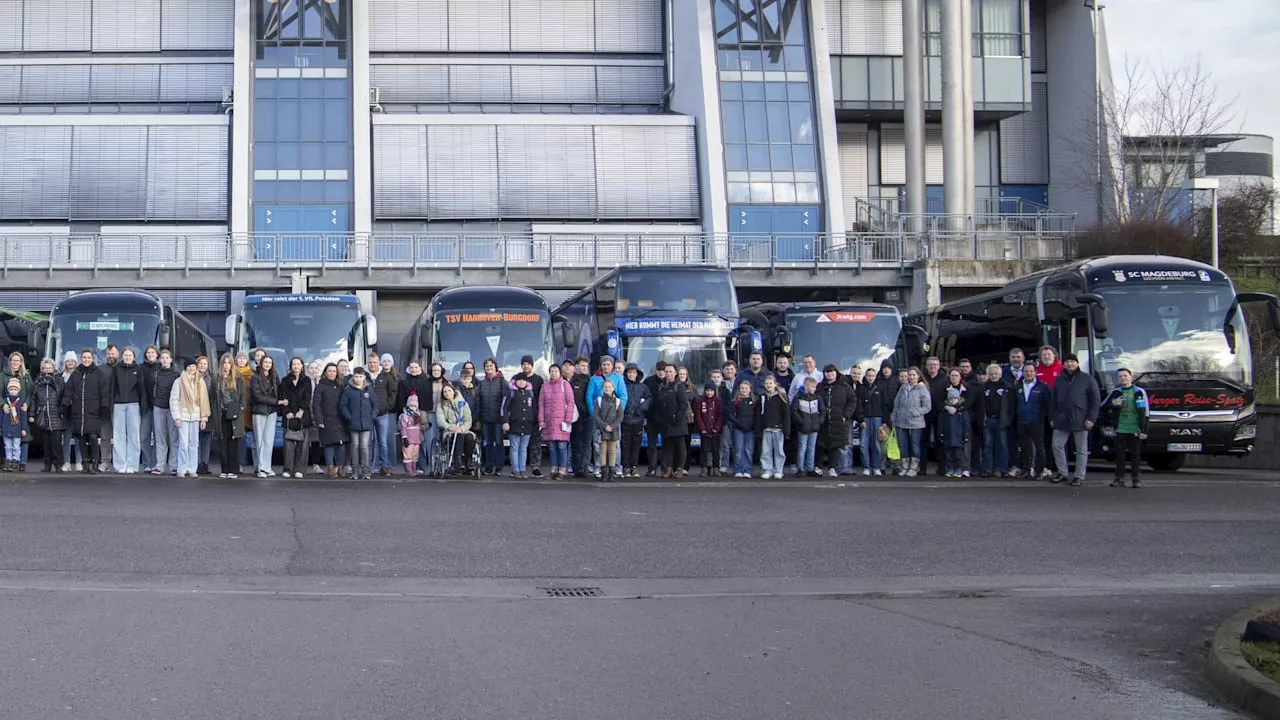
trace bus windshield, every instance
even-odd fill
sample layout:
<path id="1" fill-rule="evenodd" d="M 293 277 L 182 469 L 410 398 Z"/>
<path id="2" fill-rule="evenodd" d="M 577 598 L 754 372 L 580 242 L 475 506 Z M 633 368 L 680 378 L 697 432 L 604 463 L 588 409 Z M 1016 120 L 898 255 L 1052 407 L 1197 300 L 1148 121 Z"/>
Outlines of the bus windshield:
<path id="1" fill-rule="evenodd" d="M 278 302 L 280 303 L 246 305 L 243 312 L 240 350 L 263 349 L 274 358 L 278 367 L 285 368 L 290 357 L 300 357 L 305 362 L 318 361 L 322 364 L 344 360 L 363 362 L 367 352 L 359 307 L 356 303 L 328 303 L 324 304 Z"/>
<path id="2" fill-rule="evenodd" d="M 1235 294 L 1230 286 L 1221 284 L 1130 286 L 1100 289 L 1108 311 L 1109 337 L 1095 340 L 1096 369 L 1110 385 L 1116 383 L 1115 372 L 1122 367 L 1132 370 L 1138 383 L 1149 388 L 1167 387 L 1189 381 L 1216 380 L 1241 389 L 1252 384 L 1251 352 L 1244 316 L 1235 302 Z"/>
<path id="3" fill-rule="evenodd" d="M 535 372 L 545 377 L 552 358 L 553 349 L 550 330 L 550 314 L 546 311 L 531 309 L 476 309 L 440 311 L 435 315 L 432 360 L 441 363 L 450 377 L 458 377 L 464 363 L 470 361 L 475 365 L 478 374 L 483 372 L 483 360 L 492 357 L 497 363 L 500 371 L 508 378 L 519 372 L 522 356 L 533 356 Z"/>
<path id="4" fill-rule="evenodd" d="M 617 294 L 617 313 L 625 315 L 657 310 L 680 311 L 699 311 L 722 315 L 737 315 L 736 294 L 728 271 L 716 269 L 674 272 L 639 268 L 620 273 Z"/>
<path id="5" fill-rule="evenodd" d="M 710 379 L 712 370 L 719 370 L 727 359 L 724 339 L 709 337 L 653 336 L 632 336 L 624 339 L 625 346 L 623 356 L 626 364 L 636 364 L 646 376 L 652 375 L 658 361 L 688 368 L 690 380 L 701 390 L 701 384 Z"/>
<path id="6" fill-rule="evenodd" d="M 787 314 L 787 326 L 792 336 L 793 353 L 797 356 L 812 355 L 820 368 L 829 363 L 833 364 L 842 372 L 846 372 L 851 366 L 879 368 L 883 361 L 892 357 L 902 329 L 901 317 L 895 313 L 880 313 L 865 311 L 840 311 L 836 312 L 799 312 Z"/>
<path id="7" fill-rule="evenodd" d="M 132 347 L 140 358 L 143 349 L 148 345 L 157 343 L 160 318 L 158 314 L 101 312 L 97 313 L 55 313 L 51 319 L 47 355 L 59 365 L 64 354 L 69 351 L 79 355 L 83 349 L 90 349 L 95 353 L 96 363 L 104 364 L 107 346 L 114 344 L 122 350 L 127 347 Z"/>

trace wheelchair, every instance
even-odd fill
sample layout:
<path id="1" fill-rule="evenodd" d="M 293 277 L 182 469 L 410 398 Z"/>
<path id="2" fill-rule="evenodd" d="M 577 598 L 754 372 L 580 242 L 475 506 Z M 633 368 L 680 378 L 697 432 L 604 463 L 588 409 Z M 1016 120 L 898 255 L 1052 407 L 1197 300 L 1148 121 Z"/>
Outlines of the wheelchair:
<path id="1" fill-rule="evenodd" d="M 473 478 L 479 478 L 481 463 L 481 444 L 472 431 L 462 433 L 444 433 L 437 437 L 432 452 L 431 477 L 444 478 L 467 475 Z M 464 437 L 470 437 L 472 442 L 472 451 L 468 462 L 464 462 L 460 468 L 456 460 L 460 449 L 458 445 Z"/>

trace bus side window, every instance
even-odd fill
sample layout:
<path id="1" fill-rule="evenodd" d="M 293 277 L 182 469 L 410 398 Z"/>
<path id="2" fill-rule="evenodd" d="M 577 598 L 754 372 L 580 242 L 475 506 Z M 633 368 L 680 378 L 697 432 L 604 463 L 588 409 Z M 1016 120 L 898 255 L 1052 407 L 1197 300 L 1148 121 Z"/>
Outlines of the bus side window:
<path id="1" fill-rule="evenodd" d="M 1089 374 L 1091 366 L 1089 347 L 1089 341 L 1090 327 L 1088 321 L 1082 318 L 1074 318 L 1070 321 L 1072 328 L 1072 344 L 1070 352 L 1075 353 L 1078 357 L 1082 371 Z"/>

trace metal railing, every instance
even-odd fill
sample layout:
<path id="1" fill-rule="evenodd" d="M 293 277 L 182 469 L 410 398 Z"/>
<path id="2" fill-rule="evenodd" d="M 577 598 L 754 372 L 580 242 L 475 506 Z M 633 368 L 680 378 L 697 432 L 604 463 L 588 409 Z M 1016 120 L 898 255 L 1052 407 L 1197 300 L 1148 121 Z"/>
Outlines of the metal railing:
<path id="1" fill-rule="evenodd" d="M 1075 214 L 1055 211 L 1042 205 L 1020 198 L 1002 197 L 998 198 L 982 198 L 977 201 L 977 212 L 972 215 L 945 214 L 940 200 L 933 198 L 927 202 L 925 214 L 909 215 L 904 212 L 900 198 L 859 198 L 855 204 L 855 217 L 851 219 L 852 227 L 882 232 L 946 232 L 1006 229 L 1035 233 L 1075 234 Z"/>
<path id="2" fill-rule="evenodd" d="M 523 234 L 289 233 L 131 235 L 50 235 L 11 233 L 0 236 L 0 272 L 40 270 L 52 274 L 62 271 L 181 271 L 186 272 L 259 270 L 392 269 L 416 271 L 483 269 L 608 269 L 619 265 L 712 264 L 734 268 L 836 268 L 897 267 L 925 258 L 968 259 L 1053 259 L 1066 257 L 1064 237 L 1005 226 L 955 230 L 953 224 L 929 221 L 917 233 L 907 231 L 823 234 Z"/>

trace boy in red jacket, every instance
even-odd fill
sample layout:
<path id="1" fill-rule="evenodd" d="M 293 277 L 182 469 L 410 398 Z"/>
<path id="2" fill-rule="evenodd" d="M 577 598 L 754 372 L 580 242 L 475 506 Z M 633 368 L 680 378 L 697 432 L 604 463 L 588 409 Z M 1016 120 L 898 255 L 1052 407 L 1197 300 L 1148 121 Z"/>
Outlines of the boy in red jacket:
<path id="1" fill-rule="evenodd" d="M 708 381 L 704 386 L 704 395 L 698 399 L 694 412 L 695 416 L 695 423 L 701 439 L 700 459 L 703 476 L 721 476 L 720 452 L 724 426 L 724 407 L 716 382 Z"/>

